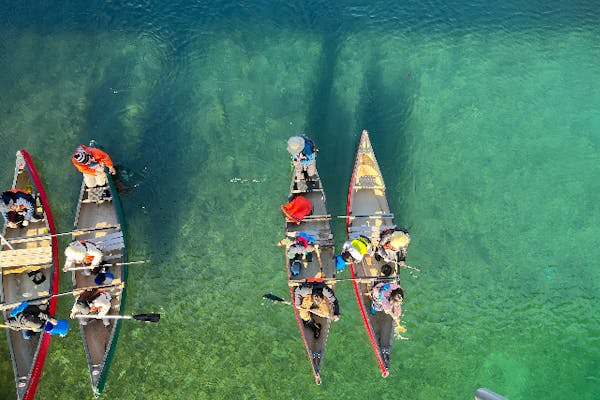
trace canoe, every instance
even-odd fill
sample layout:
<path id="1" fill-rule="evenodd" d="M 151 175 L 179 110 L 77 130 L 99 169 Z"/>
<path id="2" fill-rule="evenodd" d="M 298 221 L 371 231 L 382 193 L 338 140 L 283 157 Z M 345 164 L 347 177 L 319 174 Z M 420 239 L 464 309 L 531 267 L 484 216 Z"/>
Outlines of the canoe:
<path id="1" fill-rule="evenodd" d="M 298 190 L 293 176 L 290 191 L 290 196 L 301 195 L 311 201 L 313 206 L 313 211 L 311 215 L 307 216 L 298 224 L 286 218 L 285 229 L 286 237 L 292 239 L 300 232 L 305 232 L 314 238 L 319 250 L 312 253 L 312 259 L 305 260 L 299 274 L 292 277 L 289 260 L 286 255 L 285 261 L 292 304 L 294 300 L 294 289 L 303 281 L 309 278 L 314 278 L 322 272 L 322 278 L 335 278 L 334 247 L 331 225 L 331 215 L 328 213 L 325 194 L 317 171 L 313 189 L 309 191 Z M 331 319 L 313 315 L 314 320 L 321 325 L 321 332 L 319 338 L 315 339 L 312 329 L 305 326 L 296 308 L 294 308 L 297 321 L 308 356 L 316 384 L 322 383 L 320 373 L 328 335 L 331 323 Z M 328 286 L 334 291 L 334 285 Z"/>
<path id="2" fill-rule="evenodd" d="M 43 217 L 24 228 L 3 228 L 3 235 L 10 244 L 10 247 L 3 239 L 0 254 L 1 275 L 1 300 L 3 304 L 17 303 L 32 298 L 36 298 L 58 293 L 59 263 L 57 238 L 48 234 L 56 234 L 54 222 L 44 188 L 30 156 L 25 150 L 19 150 L 16 154 L 16 164 L 12 188 L 29 192 L 36 200 L 36 209 L 42 207 L 36 212 L 41 213 L 43 208 Z M 50 342 L 51 335 L 46 332 L 36 334 L 28 340 L 24 340 L 20 331 L 7 330 L 8 342 L 15 376 L 18 399 L 29 400 L 34 398 Z M 54 316 L 56 307 L 56 298 L 48 298 L 31 302 Z M 38 282 L 43 274 L 45 280 L 37 285 L 28 274 L 36 272 Z M 9 316 L 9 309 L 2 312 L 6 321 Z"/>
<path id="3" fill-rule="evenodd" d="M 93 192 L 82 182 L 75 219 L 73 240 L 88 240 L 99 245 L 103 254 L 103 264 L 112 264 L 125 263 L 127 256 L 126 252 L 125 227 L 122 209 L 112 177 L 107 173 L 108 182 L 107 189 L 109 195 L 105 201 L 99 203 L 91 199 L 95 197 Z M 109 326 L 105 327 L 101 319 L 80 319 L 79 323 L 88 365 L 92 388 L 95 395 L 101 395 L 107 380 L 110 365 L 113 359 L 122 322 L 118 319 L 112 319 Z M 110 265 L 109 270 L 115 277 L 111 283 L 112 287 L 102 289 L 112 295 L 111 308 L 107 315 L 122 315 L 126 294 L 127 269 L 126 265 Z M 95 286 L 94 275 L 84 276 L 82 270 L 72 271 L 73 289 L 85 288 Z M 93 141 L 89 146 L 96 147 Z M 83 229 L 88 231 L 76 232 Z M 85 325 L 80 322 L 87 321 Z"/>
<path id="4" fill-rule="evenodd" d="M 384 181 L 371 144 L 367 130 L 363 130 L 357 152 L 348 194 L 347 212 L 346 223 L 349 240 L 355 239 L 361 235 L 368 237 L 375 246 L 379 240 L 380 232 L 385 229 L 394 227 L 394 217 L 390 210 Z M 371 300 L 369 294 L 375 282 L 367 279 L 366 281 L 353 281 L 356 296 L 362 318 L 383 376 L 388 377 L 395 325 L 393 318 L 384 312 L 370 313 Z M 352 278 L 360 278 L 381 276 L 381 268 L 386 262 L 377 260 L 366 254 L 362 262 L 350 266 Z M 400 271 L 395 266 L 396 276 Z"/>

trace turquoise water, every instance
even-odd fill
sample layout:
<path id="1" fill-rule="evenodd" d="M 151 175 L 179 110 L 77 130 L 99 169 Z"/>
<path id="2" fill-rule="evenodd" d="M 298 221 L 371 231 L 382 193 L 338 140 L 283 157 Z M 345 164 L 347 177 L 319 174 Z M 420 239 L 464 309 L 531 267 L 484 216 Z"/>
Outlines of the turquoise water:
<path id="1" fill-rule="evenodd" d="M 512 399 L 596 399 L 600 390 L 599 248 L 600 90 L 599 8 L 591 2 L 510 2 L 334 2 L 224 1 L 207 4 L 178 2 L 83 2 L 78 5 L 29 2 L 27 6 L 0 2 L 0 159 L 2 188 L 11 185 L 16 149 L 29 150 L 44 180 L 59 231 L 69 231 L 73 221 L 81 177 L 68 161 L 74 146 L 94 138 L 108 150 L 119 169 L 132 260 L 151 259 L 152 264 L 131 266 L 127 313 L 161 312 L 161 323 L 125 322 L 104 397 L 108 399 L 302 399 L 329 398 L 472 399 L 476 387 L 485 386 Z M 315 386 L 292 311 L 283 305 L 262 303 L 264 292 L 288 297 L 282 252 L 275 244 L 284 233 L 280 206 L 288 195 L 290 173 L 285 140 L 302 131 L 314 138 L 320 149 L 318 164 L 332 215 L 343 215 L 355 149 L 361 129 L 368 129 L 386 181 L 391 207 L 413 236 L 408 262 L 422 271 L 402 276 L 407 299 L 403 318 L 409 339 L 395 344 L 390 377 L 382 379 L 361 321 L 350 285 L 337 285 L 343 318 L 332 327 L 322 369 L 323 386 Z M 75 330 L 66 339 L 53 339 L 37 399 L 79 399 L 92 397 L 81 339 Z M 0 398 L 14 398 L 14 381 L 7 344 L 0 342 Z M 346 239 L 343 219 L 333 221 L 338 247 Z M 67 316 L 72 300 L 60 299 L 58 315 Z M 63 276 L 61 291 L 70 288 L 70 278 Z"/>

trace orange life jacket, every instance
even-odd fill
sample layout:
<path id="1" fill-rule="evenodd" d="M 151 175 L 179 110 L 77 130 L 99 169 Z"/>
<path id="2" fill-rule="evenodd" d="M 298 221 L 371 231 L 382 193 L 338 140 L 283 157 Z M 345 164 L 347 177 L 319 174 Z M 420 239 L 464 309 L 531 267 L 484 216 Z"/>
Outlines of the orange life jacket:
<path id="1" fill-rule="evenodd" d="M 305 197 L 298 195 L 291 201 L 281 207 L 282 211 L 290 221 L 300 224 L 303 218 L 308 215 L 312 213 L 312 203 Z"/>

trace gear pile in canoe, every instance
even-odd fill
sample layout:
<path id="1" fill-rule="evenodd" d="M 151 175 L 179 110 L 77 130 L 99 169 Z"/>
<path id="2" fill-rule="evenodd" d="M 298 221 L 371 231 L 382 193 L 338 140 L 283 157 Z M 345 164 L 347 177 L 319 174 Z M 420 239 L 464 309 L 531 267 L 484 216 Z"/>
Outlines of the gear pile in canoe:
<path id="1" fill-rule="evenodd" d="M 54 222 L 43 186 L 30 156 L 25 150 L 18 150 L 12 188 L 3 192 L 0 207 L 4 221 L 0 247 L 1 310 L 5 321 L 0 327 L 6 329 L 19 400 L 34 400 L 52 334 L 66 336 L 70 324 L 79 323 L 94 396 L 100 395 L 106 383 L 111 362 L 114 356 L 122 319 L 156 323 L 160 320 L 160 314 L 151 313 L 123 315 L 128 265 L 144 263 L 148 261 L 127 262 L 124 218 L 116 189 L 111 174 L 116 173 L 109 156 L 91 142 L 90 146 L 79 146 L 71 159 L 84 176 L 76 211 L 74 231 L 56 234 Z M 59 264 L 58 236 L 71 235 L 74 241 L 65 249 L 66 262 L 64 270 L 72 273 L 73 290 L 58 294 Z M 75 297 L 71 314 L 72 322 L 55 318 L 57 297 L 71 295 Z"/>
<path id="2" fill-rule="evenodd" d="M 323 185 L 316 168 L 316 147 L 311 139 L 304 135 L 288 139 L 288 150 L 292 157 L 293 174 L 287 203 L 281 206 L 285 219 L 285 238 L 278 243 L 285 249 L 285 262 L 291 301 L 286 301 L 272 294 L 264 295 L 266 299 L 287 304 L 293 307 L 303 341 L 309 358 L 316 384 L 321 384 L 321 368 L 327 337 L 333 320 L 339 319 L 339 305 L 334 292 L 336 283 L 342 281 L 352 281 L 363 322 L 383 376 L 387 377 L 389 373 L 393 340 L 406 330 L 400 323 L 401 305 L 405 294 L 400 285 L 399 269 L 404 264 L 410 237 L 405 229 L 396 226 L 386 195 L 386 188 L 366 129 L 361 135 L 348 193 L 346 222 L 348 238 L 339 255 L 335 255 L 331 221 L 331 216 L 328 212 Z M 347 268 L 351 271 L 351 279 L 336 279 L 336 275 Z"/>

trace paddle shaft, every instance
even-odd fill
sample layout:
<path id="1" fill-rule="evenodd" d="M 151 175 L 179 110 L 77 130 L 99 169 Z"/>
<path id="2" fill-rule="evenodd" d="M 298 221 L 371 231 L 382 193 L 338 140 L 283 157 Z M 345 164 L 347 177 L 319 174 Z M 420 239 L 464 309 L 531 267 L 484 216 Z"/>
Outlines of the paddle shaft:
<path id="1" fill-rule="evenodd" d="M 393 276 L 387 276 L 389 277 L 381 276 L 368 276 L 360 278 L 352 278 L 334 279 L 336 278 L 329 279 L 325 278 L 324 282 L 328 284 L 334 284 L 341 281 L 349 281 L 366 282 L 378 280 L 395 280 L 399 278 L 399 276 L 395 275 Z M 305 282 L 305 280 L 289 280 L 289 286 L 296 286 L 301 284 Z"/>
<path id="2" fill-rule="evenodd" d="M 144 260 L 140 261 L 136 261 L 120 263 L 110 263 L 98 265 L 101 267 L 120 266 L 136 264 L 141 264 L 149 262 L 149 260 Z M 91 266 L 86 266 L 71 268 L 64 270 L 63 268 L 63 271 L 71 271 L 84 270 L 91 269 L 95 268 L 90 265 Z"/>
<path id="3" fill-rule="evenodd" d="M 83 315 L 79 314 L 74 316 L 76 317 L 74 318 L 96 319 L 134 319 L 133 316 L 129 315 L 107 315 L 103 316 L 95 315 Z"/>
<path id="4" fill-rule="evenodd" d="M 320 316 L 324 318 L 331 319 L 331 316 L 322 314 L 315 311 L 311 309 L 307 309 L 297 306 L 291 302 L 290 301 L 286 301 L 282 299 L 274 300 L 276 299 L 270 299 L 270 300 L 290 305 L 298 310 L 304 310 L 312 313 L 316 315 Z"/>
<path id="5" fill-rule="evenodd" d="M 90 289 L 101 289 L 115 287 L 122 285 L 122 283 L 118 283 L 120 284 L 97 286 L 92 286 L 81 288 L 66 292 L 60 293 L 53 295 L 44 296 L 30 299 L 26 299 L 22 301 L 34 301 L 41 300 L 73 294 L 77 294 Z M 23 302 L 4 304 L 0 305 L 0 310 L 4 310 L 13 308 L 17 306 Z"/>
<path id="6" fill-rule="evenodd" d="M 2 243 L 5 243 L 8 247 L 9 249 L 14 250 L 14 248 L 12 246 L 4 236 L 0 234 L 0 238 Z"/>
<path id="7" fill-rule="evenodd" d="M 321 274 L 323 274 L 323 268 L 320 251 L 320 246 L 316 244 L 314 246 L 317 257 L 319 263 L 320 269 Z"/>
<path id="8" fill-rule="evenodd" d="M 341 216 L 337 216 L 337 218 L 346 219 L 365 218 L 375 219 L 378 218 L 394 218 L 394 214 L 374 214 L 372 215 L 356 215 L 346 216 L 348 215 Z"/>
<path id="9" fill-rule="evenodd" d="M 130 319 L 142 321 L 147 322 L 159 322 L 161 314 L 155 313 L 148 313 L 146 314 L 124 315 L 103 315 L 103 316 L 91 314 L 92 315 L 86 315 L 78 314 L 74 316 L 75 318 L 96 319 Z"/>

